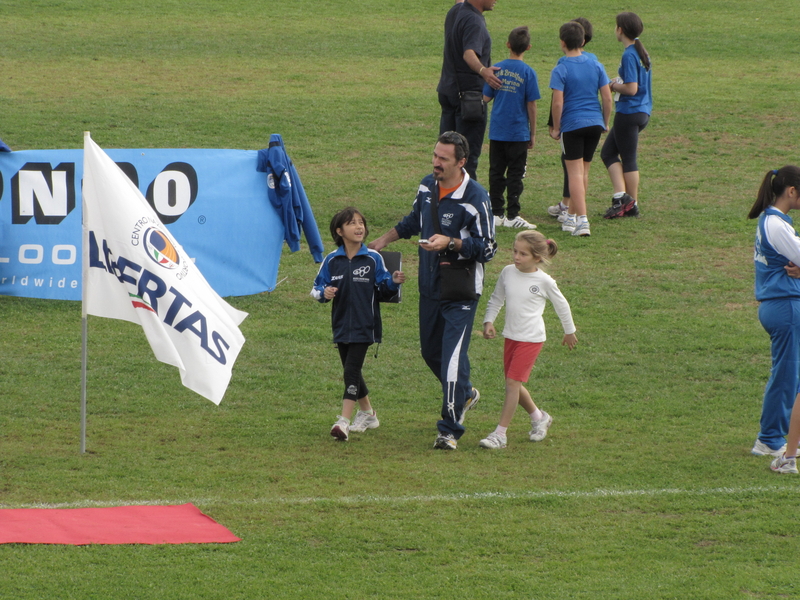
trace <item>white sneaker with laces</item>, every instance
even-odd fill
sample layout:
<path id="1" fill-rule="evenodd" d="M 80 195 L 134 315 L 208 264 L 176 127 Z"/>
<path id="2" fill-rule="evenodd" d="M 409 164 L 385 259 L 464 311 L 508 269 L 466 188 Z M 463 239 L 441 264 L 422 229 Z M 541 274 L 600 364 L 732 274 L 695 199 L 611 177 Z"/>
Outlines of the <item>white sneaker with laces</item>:
<path id="1" fill-rule="evenodd" d="M 774 459 L 771 464 L 770 468 L 775 472 L 785 474 L 798 474 L 798 471 L 796 463 L 796 457 L 788 458 L 782 453 L 780 457 Z"/>
<path id="2" fill-rule="evenodd" d="M 572 236 L 583 236 L 587 237 L 591 235 L 588 221 L 583 221 L 576 223 L 572 231 Z"/>
<path id="3" fill-rule="evenodd" d="M 460 425 L 463 424 L 466 414 L 470 410 L 474 408 L 477 404 L 480 398 L 480 393 L 476 388 L 472 387 L 470 397 L 467 398 L 461 415 L 458 421 Z"/>
<path id="4" fill-rule="evenodd" d="M 360 433 L 365 431 L 368 429 L 376 429 L 380 424 L 375 411 L 373 410 L 374 415 L 365 411 L 359 410 L 349 428 L 349 432 L 355 432 Z"/>
<path id="5" fill-rule="evenodd" d="M 786 449 L 785 443 L 780 449 L 774 450 L 769 447 L 758 439 L 757 439 L 750 453 L 757 456 L 765 456 L 767 455 L 779 458 L 783 455 Z"/>
<path id="6" fill-rule="evenodd" d="M 543 418 L 537 421 L 531 419 L 531 426 L 532 428 L 529 433 L 529 437 L 530 441 L 538 442 L 544 440 L 551 425 L 553 420 L 551 416 L 543 410 Z"/>
<path id="7" fill-rule="evenodd" d="M 563 223 L 567 219 L 568 215 L 568 210 L 564 210 L 558 215 L 557 220 L 559 223 Z"/>
<path id="8" fill-rule="evenodd" d="M 440 433 L 437 437 L 434 444 L 434 449 L 453 450 L 457 450 L 457 441 L 452 434 L 444 434 Z"/>
<path id="9" fill-rule="evenodd" d="M 480 447 L 488 449 L 501 449 L 507 447 L 507 438 L 497 433 L 497 431 L 493 431 L 485 438 L 480 441 L 479 444 Z"/>
<path id="10" fill-rule="evenodd" d="M 510 220 L 507 217 L 504 222 L 504 226 L 514 228 L 536 229 L 536 225 L 530 223 L 518 215 L 518 216 Z"/>
<path id="11" fill-rule="evenodd" d="M 568 232 L 572 233 L 574 230 L 577 224 L 575 215 L 571 215 L 567 214 L 566 218 L 562 221 L 562 231 Z"/>
<path id="12" fill-rule="evenodd" d="M 341 416 L 338 416 L 338 420 L 332 427 L 330 433 L 334 438 L 340 441 L 347 441 L 349 436 L 349 424 L 348 420 Z"/>
<path id="13" fill-rule="evenodd" d="M 560 217 L 561 213 L 565 211 L 565 206 L 560 202 L 555 205 L 549 206 L 547 210 L 548 214 L 553 217 Z"/>
<path id="14" fill-rule="evenodd" d="M 495 228 L 502 226 L 505 222 L 506 221 L 505 217 L 495 216 L 494 217 L 494 224 Z"/>

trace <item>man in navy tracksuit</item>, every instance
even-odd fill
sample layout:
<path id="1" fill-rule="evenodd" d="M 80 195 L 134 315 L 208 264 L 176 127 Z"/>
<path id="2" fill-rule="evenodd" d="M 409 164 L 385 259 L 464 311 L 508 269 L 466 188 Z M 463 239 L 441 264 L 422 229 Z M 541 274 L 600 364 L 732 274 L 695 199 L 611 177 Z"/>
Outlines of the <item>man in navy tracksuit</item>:
<path id="1" fill-rule="evenodd" d="M 419 258 L 419 316 L 421 349 L 424 360 L 442 384 L 443 398 L 441 417 L 437 424 L 439 433 L 433 447 L 441 449 L 456 449 L 458 440 L 465 431 L 463 424 L 464 413 L 476 404 L 479 394 L 470 383 L 469 343 L 478 300 L 450 301 L 440 300 L 439 258 L 441 253 L 454 261 L 476 261 L 474 288 L 477 296 L 483 292 L 483 264 L 493 258 L 496 250 L 493 219 L 489 197 L 485 189 L 468 175 L 464 167 L 469 151 L 467 140 L 457 132 L 445 132 L 439 138 L 433 152 L 433 173 L 422 180 L 410 214 L 384 235 L 369 244 L 370 248 L 378 250 L 399 239 L 420 235 Z M 438 198 L 439 233 L 436 233 L 431 212 L 431 201 Z"/>

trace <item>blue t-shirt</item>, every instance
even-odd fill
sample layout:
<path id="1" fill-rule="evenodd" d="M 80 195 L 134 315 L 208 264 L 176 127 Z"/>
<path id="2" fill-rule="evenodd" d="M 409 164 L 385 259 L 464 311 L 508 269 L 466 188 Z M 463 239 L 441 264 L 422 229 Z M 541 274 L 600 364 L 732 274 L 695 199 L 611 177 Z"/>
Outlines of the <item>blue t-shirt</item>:
<path id="1" fill-rule="evenodd" d="M 651 78 L 652 70 L 646 70 L 633 44 L 627 47 L 623 53 L 618 73 L 624 83 L 630 83 L 637 82 L 639 91 L 633 96 L 620 94 L 616 104 L 616 112 L 623 114 L 645 113 L 650 115 L 652 110 L 652 97 Z"/>
<path id="2" fill-rule="evenodd" d="M 484 84 L 483 95 L 494 99 L 491 117 L 489 136 L 490 140 L 498 141 L 521 142 L 530 140 L 530 126 L 527 109 L 527 103 L 540 99 L 537 76 L 534 70 L 521 60 L 513 59 L 507 59 L 495 64 L 501 69 L 494 74 L 504 83 L 499 90 L 494 90 L 490 85 Z"/>
<path id="3" fill-rule="evenodd" d="M 564 101 L 560 125 L 560 131 L 566 132 L 597 125 L 605 126 L 600 102 L 598 98 L 598 91 L 604 86 L 609 84 L 609 79 L 602 64 L 597 61 L 595 56 L 583 52 L 580 56 L 572 57 L 567 56 L 558 62 L 551 74 L 550 83 L 550 89 L 562 91 L 564 95 Z"/>

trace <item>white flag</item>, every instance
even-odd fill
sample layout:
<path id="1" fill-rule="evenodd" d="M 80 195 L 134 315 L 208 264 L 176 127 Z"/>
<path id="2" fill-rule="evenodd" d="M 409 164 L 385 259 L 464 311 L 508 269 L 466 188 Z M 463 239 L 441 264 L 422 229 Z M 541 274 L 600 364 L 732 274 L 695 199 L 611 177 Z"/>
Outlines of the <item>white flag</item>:
<path id="1" fill-rule="evenodd" d="M 231 377 L 232 368 L 245 340 L 238 327 L 248 314 L 233 308 L 214 291 L 191 260 L 163 224 L 136 186 L 101 148 L 94 143 L 87 131 L 84 150 L 83 207 L 84 245 L 83 252 L 83 313 L 128 321 L 141 325 L 158 360 L 179 368 L 182 384 L 217 404 L 221 402 Z"/>

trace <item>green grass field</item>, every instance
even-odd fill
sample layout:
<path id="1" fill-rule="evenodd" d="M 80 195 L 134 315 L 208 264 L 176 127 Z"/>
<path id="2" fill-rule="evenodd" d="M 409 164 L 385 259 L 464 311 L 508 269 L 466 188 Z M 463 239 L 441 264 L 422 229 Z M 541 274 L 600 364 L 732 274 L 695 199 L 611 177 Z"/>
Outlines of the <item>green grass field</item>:
<path id="1" fill-rule="evenodd" d="M 440 406 L 438 385 L 418 354 L 414 241 L 397 241 L 409 279 L 402 304 L 384 307 L 385 342 L 364 370 L 382 426 L 339 445 L 327 434 L 340 409 L 340 365 L 330 341 L 330 311 L 307 296 L 317 269 L 306 250 L 283 256 L 276 291 L 229 301 L 251 315 L 241 326 L 247 339 L 220 407 L 182 387 L 176 370 L 156 362 L 141 330 L 125 322 L 89 318 L 88 453 L 80 455 L 80 305 L 0 296 L 0 508 L 44 506 L 76 507 L 192 502 L 243 539 L 237 544 L 165 546 L 0 546 L 0 598 L 439 598 L 767 599 L 800 598 L 793 560 L 800 549 L 797 503 L 800 478 L 770 473 L 768 458 L 750 456 L 770 364 L 768 337 L 758 323 L 752 289 L 752 223 L 745 218 L 764 172 L 797 161 L 800 54 L 795 38 L 800 5 L 788 0 L 759 5 L 739 0 L 620 3 L 501 0 L 486 18 L 499 62 L 509 30 L 527 23 L 534 39 L 526 59 L 538 72 L 542 95 L 537 146 L 530 154 L 522 214 L 560 244 L 559 253 L 549 270 L 572 305 L 580 342 L 572 353 L 560 345 L 560 323 L 550 307 L 544 315 L 551 333 L 527 387 L 556 421 L 544 443 L 529 443 L 525 414 L 516 415 L 506 451 L 485 452 L 477 444 L 497 423 L 503 396 L 502 340 L 472 339 L 473 380 L 483 396 L 455 453 L 431 450 Z M 0 0 L 0 137 L 14 149 L 80 148 L 85 129 L 102 148 L 264 148 L 271 133 L 281 133 L 301 175 L 323 232 L 335 210 L 351 203 L 365 212 L 374 238 L 408 212 L 420 179 L 428 172 L 440 114 L 435 92 L 441 62 L 442 22 L 450 1 L 271 2 L 251 0 Z M 613 74 L 623 49 L 613 36 L 615 14 L 623 9 L 638 12 L 646 25 L 642 40 L 653 57 L 655 110 L 640 145 L 642 219 L 604 221 L 598 216 L 609 202 L 611 187 L 597 156 L 587 198 L 592 219 L 591 239 L 570 239 L 545 212 L 561 196 L 559 149 L 546 133 L 549 73 L 559 56 L 558 26 L 583 15 L 596 27 L 590 48 Z M 489 290 L 509 258 L 513 232 L 500 231 L 498 257 L 487 267 Z M 488 145 L 478 175 L 486 182 Z"/>

